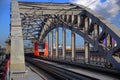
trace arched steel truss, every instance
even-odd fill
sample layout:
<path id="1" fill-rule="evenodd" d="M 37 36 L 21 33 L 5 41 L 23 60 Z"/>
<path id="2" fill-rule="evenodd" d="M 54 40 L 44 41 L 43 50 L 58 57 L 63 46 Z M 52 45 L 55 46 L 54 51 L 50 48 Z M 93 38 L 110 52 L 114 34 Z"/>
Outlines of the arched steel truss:
<path id="1" fill-rule="evenodd" d="M 60 15 L 49 16 L 45 22 L 44 20 L 45 25 L 43 26 L 41 31 L 40 34 L 40 41 L 42 41 L 50 31 L 58 27 L 61 27 L 66 28 L 72 31 L 73 32 L 78 34 L 84 38 L 84 40 L 85 40 L 92 44 L 96 49 L 99 53 L 104 54 L 107 60 L 111 63 L 112 63 L 113 67 L 118 68 L 119 68 L 120 64 L 119 61 L 120 63 L 119 48 L 120 50 L 119 41 L 120 39 L 118 33 L 119 35 L 119 31 L 116 35 L 116 27 L 112 24 L 100 16 L 98 18 L 98 15 L 96 16 L 92 14 L 87 11 L 84 11 L 79 14 L 77 15 L 62 15 L 58 16 Z M 113 45 L 112 40 L 113 39 L 115 40 L 117 45 Z M 103 40 L 106 40 L 106 44 L 104 44 Z"/>
<path id="2" fill-rule="evenodd" d="M 95 49 L 99 51 L 99 53 L 104 54 L 109 62 L 113 64 L 112 65 L 116 68 L 119 68 L 120 64 L 119 49 L 120 51 L 120 36 L 119 29 L 114 25 L 104 18 L 85 7 L 74 4 L 65 4 L 66 6 L 70 5 L 69 8 L 71 5 L 71 8 L 65 9 L 67 10 L 63 9 L 62 8 L 59 12 L 55 12 L 49 13 L 49 11 L 41 16 L 45 17 L 42 19 L 40 32 L 38 37 L 41 42 L 49 32 L 55 28 L 59 27 L 63 27 L 69 29 L 74 32 L 78 34 L 84 38 L 87 41 L 92 44 L 95 48 Z M 112 39 L 114 39 L 115 40 L 117 45 L 116 46 L 112 44 Z M 103 41 L 106 39 L 106 43 L 105 45 Z M 51 4 L 54 5 L 56 4 Z M 40 10 L 39 8 L 38 10 Z M 71 11 L 73 12 L 70 12 Z M 37 15 L 37 12 L 36 13 Z"/>
<path id="3" fill-rule="evenodd" d="M 113 67 L 120 70 L 120 33 L 120 29 L 114 25 L 104 18 L 97 14 L 91 10 L 83 6 L 75 4 L 69 3 L 45 3 L 27 2 L 18 2 L 19 7 L 19 11 L 21 19 L 23 35 L 24 40 L 25 39 L 36 39 L 40 41 L 43 41 L 47 34 L 52 30 L 56 28 L 61 27 L 68 29 L 75 33 L 76 33 L 84 38 L 85 41 L 93 45 L 96 50 L 101 54 L 104 54 L 107 60 L 107 61 L 111 63 Z M 116 45 L 113 44 L 113 39 L 114 41 Z M 106 42 L 104 45 L 104 41 Z"/>

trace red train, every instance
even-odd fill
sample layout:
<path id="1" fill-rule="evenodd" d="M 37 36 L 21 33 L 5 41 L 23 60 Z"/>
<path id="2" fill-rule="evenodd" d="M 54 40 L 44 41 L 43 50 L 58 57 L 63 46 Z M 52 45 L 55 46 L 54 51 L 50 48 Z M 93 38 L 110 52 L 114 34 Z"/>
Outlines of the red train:
<path id="1" fill-rule="evenodd" d="M 34 56 L 48 56 L 48 43 L 46 42 L 42 43 L 38 43 L 38 41 L 35 41 L 34 44 Z"/>

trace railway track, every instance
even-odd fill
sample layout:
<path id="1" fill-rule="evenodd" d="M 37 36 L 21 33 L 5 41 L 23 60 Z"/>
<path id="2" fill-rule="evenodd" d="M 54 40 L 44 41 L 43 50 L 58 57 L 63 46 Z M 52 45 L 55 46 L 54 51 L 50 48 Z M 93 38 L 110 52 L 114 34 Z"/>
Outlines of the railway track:
<path id="1" fill-rule="evenodd" d="M 120 78 L 120 70 L 118 70 L 111 68 L 107 68 L 102 66 L 89 64 L 80 63 L 69 61 L 63 60 L 55 59 L 44 57 L 36 57 L 34 58 L 41 59 L 47 61 L 49 61 L 62 64 L 68 65 L 74 67 L 78 67 L 83 69 L 87 69 L 88 70 L 97 72 L 102 73 L 104 73 L 110 75 L 110 76 L 115 75 L 115 76 Z"/>
<path id="2" fill-rule="evenodd" d="M 38 67 L 30 63 L 26 62 L 26 65 L 35 73 L 40 76 L 42 80 L 56 80 L 56 79 L 48 74 L 44 71 Z"/>
<path id="3" fill-rule="evenodd" d="M 97 79 L 102 80 L 120 80 L 120 75 L 119 71 L 110 70 L 110 71 L 106 69 L 105 70 L 101 68 L 97 68 L 97 66 L 95 70 L 95 67 L 91 68 L 89 66 L 87 69 L 87 65 L 84 66 L 86 66 L 84 69 L 82 65 L 82 67 L 77 65 L 77 66 L 67 63 L 69 64 L 57 61 L 52 61 L 46 60 L 42 58 L 41 60 L 41 58 L 37 58 L 27 57 L 26 60 L 31 63 L 31 64 L 37 66 L 35 67 L 39 67 L 39 68 L 44 70 L 45 72 L 50 74 L 52 76 L 57 80 L 99 80 Z"/>
<path id="4" fill-rule="evenodd" d="M 27 62 L 37 67 L 38 68 L 39 68 L 43 70 L 48 74 L 55 78 L 57 80 L 99 80 L 96 78 L 85 75 L 72 71 L 59 67 L 51 64 L 46 63 L 42 61 L 31 58 L 28 58 L 27 56 L 26 60 Z"/>

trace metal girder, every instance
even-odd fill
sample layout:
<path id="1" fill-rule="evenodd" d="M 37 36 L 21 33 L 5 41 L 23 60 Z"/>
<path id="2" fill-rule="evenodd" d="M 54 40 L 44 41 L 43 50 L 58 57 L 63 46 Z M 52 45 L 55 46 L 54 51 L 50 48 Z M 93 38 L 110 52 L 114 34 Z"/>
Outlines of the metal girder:
<path id="1" fill-rule="evenodd" d="M 50 57 L 53 57 L 53 31 L 51 31 L 50 34 L 50 46 L 51 52 L 50 53 Z"/>
<path id="2" fill-rule="evenodd" d="M 52 3 L 28 2 L 19 2 L 19 7 L 20 13 L 25 15 L 27 17 L 23 17 L 23 24 L 26 26 L 28 25 L 32 25 L 31 28 L 34 28 L 37 22 L 40 26 L 40 30 L 35 32 L 39 32 L 38 37 L 38 38 L 41 42 L 49 32 L 55 28 L 62 27 L 66 28 L 78 34 L 84 38 L 84 40 L 92 44 L 99 53 L 103 54 L 106 58 L 113 66 L 115 68 L 120 70 L 120 59 L 118 55 L 120 54 L 119 51 L 120 53 L 120 29 L 118 28 L 107 20 L 86 7 L 80 5 L 69 3 L 65 3 L 61 4 L 57 3 Z M 112 39 L 115 39 L 117 46 L 113 45 L 112 44 Z M 105 44 L 104 45 L 103 40 L 107 39 L 107 44 Z M 41 23 L 40 21 L 36 21 L 38 18 L 41 19 Z M 27 32 L 31 34 L 33 34 L 29 32 L 29 31 Z M 32 36 L 38 36 L 36 35 L 38 34 L 34 35 Z M 88 57 L 86 54 L 86 59 Z M 85 49 L 89 51 L 87 48 Z M 25 19 L 27 22 L 24 21 Z M 86 64 L 88 61 L 87 59 Z M 34 29 L 33 33 L 35 31 Z M 88 52 L 85 53 L 87 54 Z M 105 54 L 107 54 L 106 56 Z M 63 26 L 64 25 L 66 26 Z M 30 26 L 29 27 L 30 29 Z"/>
<path id="3" fill-rule="evenodd" d="M 44 10 L 46 9 L 40 10 L 42 9 L 38 10 L 40 9 L 36 10 L 31 9 L 33 10 L 31 10 L 27 9 L 29 10 L 23 9 L 22 9 L 20 13 L 24 13 L 22 14 L 26 13 L 30 15 L 34 13 L 36 13 L 38 16 L 38 14 L 41 15 L 49 14 L 52 15 L 57 14 L 61 15 L 64 14 L 69 15 L 74 14 L 75 15 L 79 14 L 81 10 L 77 11 L 79 10 L 69 10 L 65 9 L 67 10 L 61 9 L 56 10 L 54 9 L 48 9 Z"/>
<path id="4" fill-rule="evenodd" d="M 71 34 L 72 41 L 71 42 L 72 46 L 71 44 L 72 50 L 72 61 L 74 61 L 76 56 L 76 51 L 75 53 L 76 50 L 76 46 L 75 45 L 76 39 L 75 41 L 76 37 L 75 39 L 75 33 L 73 31 Z"/>
<path id="5" fill-rule="evenodd" d="M 108 36 L 103 35 L 105 34 L 103 33 L 108 34 L 118 42 L 116 43 L 119 44 L 119 41 L 118 40 L 120 39 L 118 34 L 115 33 L 117 32 L 114 32 L 116 28 L 119 30 L 117 27 L 112 31 L 111 28 L 108 27 L 110 26 L 115 27 L 115 26 L 106 20 L 102 20 L 105 18 L 103 18 L 99 15 L 100 16 L 96 15 L 94 17 L 94 14 L 89 12 L 89 8 L 88 10 L 87 8 L 88 11 L 86 11 L 86 8 L 85 10 L 81 11 L 81 13 L 79 15 L 79 16 L 84 18 L 79 19 L 81 18 L 77 18 L 81 21 L 78 21 L 80 25 L 76 25 L 77 22 L 74 20 L 76 20 L 74 15 L 68 16 L 66 16 L 63 14 L 62 18 L 58 16 L 59 17 L 55 17 L 57 18 L 52 21 L 54 22 L 51 22 L 51 25 L 57 25 L 55 26 L 57 27 L 53 26 L 55 28 L 59 27 L 63 24 L 65 24 L 68 26 L 65 28 L 69 29 L 83 37 L 86 41 L 87 39 L 87 42 L 91 43 L 94 47 L 95 45 L 96 50 L 100 51 L 98 52 L 104 55 L 106 54 L 110 56 L 110 55 L 114 57 L 112 57 L 105 56 L 107 60 L 111 62 L 112 65 L 113 63 L 113 67 L 117 69 L 120 69 L 119 67 L 120 63 L 119 64 L 120 60 L 119 56 L 116 57 L 118 58 L 115 58 L 116 56 L 114 58 L 115 51 L 114 51 L 112 50 L 117 49 L 116 50 L 120 48 L 119 45 L 116 46 L 118 48 L 115 48 L 115 46 L 114 45 L 114 49 L 111 46 L 110 49 L 113 49 L 109 51 L 105 49 L 107 47 L 105 46 L 104 46 L 103 42 L 101 42 L 103 43 L 99 42 L 102 37 L 103 37 L 102 41 L 103 40 Z M 53 29 L 53 27 L 52 29 L 49 25 L 49 28 L 48 26 L 45 30 L 43 26 L 43 28 L 40 35 L 41 36 L 40 40 L 45 37 L 45 33 L 46 34 Z M 91 18 L 91 22 L 90 23 L 88 22 Z M 102 30 L 100 33 L 100 27 L 102 28 L 101 31 Z M 94 34 L 90 34 L 88 33 L 93 33 L 94 31 Z M 49 21 L 49 18 L 46 20 Z M 68 19 L 72 18 L 71 19 L 71 20 Z M 107 21 L 107 25 L 106 24 Z M 63 27 L 65 27 L 64 25 Z M 107 26 L 107 28 L 105 27 Z M 109 26 L 108 25 L 109 23 Z"/>
<path id="6" fill-rule="evenodd" d="M 31 14 L 35 13 L 36 14 L 40 14 L 38 15 L 42 14 L 40 15 L 51 14 L 65 14 L 69 15 L 74 14 L 74 15 L 79 14 L 79 13 L 82 9 L 79 7 L 78 9 L 78 6 L 67 4 L 61 4 L 57 3 L 59 4 L 55 3 L 57 4 L 53 3 L 34 3 L 30 2 L 32 3 L 28 2 L 23 2 L 25 3 L 19 2 L 19 6 L 20 12 L 21 13 L 25 14 L 23 13 Z"/>
<path id="7" fill-rule="evenodd" d="M 34 18 L 36 17 L 33 16 L 29 17 L 29 15 L 24 14 L 27 16 L 24 16 L 24 20 L 22 22 L 23 38 L 25 40 L 29 40 L 38 39 L 39 33 L 41 29 L 42 25 L 41 22 L 42 24 L 42 19 L 39 19 L 39 17 Z M 23 13 L 22 15 L 24 15 Z M 35 14 L 35 16 L 36 16 L 36 15 Z"/>
<path id="8" fill-rule="evenodd" d="M 62 53 L 63 61 L 66 57 L 66 29 L 64 27 L 62 30 Z"/>

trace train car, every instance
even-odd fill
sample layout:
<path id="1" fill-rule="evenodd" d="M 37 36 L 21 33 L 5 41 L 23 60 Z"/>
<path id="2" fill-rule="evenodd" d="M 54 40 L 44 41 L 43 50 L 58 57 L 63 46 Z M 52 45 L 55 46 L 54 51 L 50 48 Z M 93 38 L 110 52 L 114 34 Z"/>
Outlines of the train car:
<path id="1" fill-rule="evenodd" d="M 48 56 L 48 44 L 46 42 L 42 43 L 38 43 L 37 40 L 34 44 L 34 56 Z"/>

